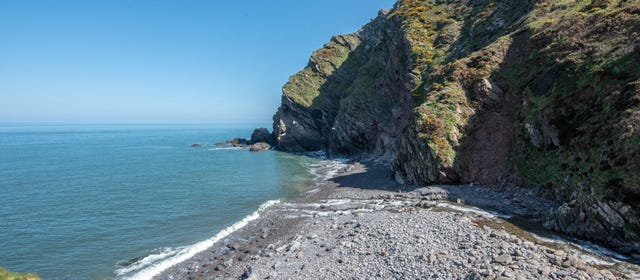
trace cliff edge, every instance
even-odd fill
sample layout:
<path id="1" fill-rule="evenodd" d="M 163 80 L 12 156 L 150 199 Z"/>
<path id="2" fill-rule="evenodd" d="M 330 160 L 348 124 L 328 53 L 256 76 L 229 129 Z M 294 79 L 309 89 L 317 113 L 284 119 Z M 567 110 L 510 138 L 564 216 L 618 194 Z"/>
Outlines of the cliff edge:
<path id="1" fill-rule="evenodd" d="M 401 0 L 389 11 L 381 11 L 378 16 L 355 33 L 333 37 L 324 47 L 314 52 L 305 68 L 291 77 L 283 89 L 282 104 L 274 116 L 273 135 L 276 148 L 285 151 L 327 150 L 330 154 L 351 156 L 370 155 L 381 159 L 389 166 L 390 174 L 399 182 L 417 185 L 440 183 L 456 184 L 471 183 L 531 186 L 560 201 L 563 206 L 549 211 L 545 224 L 549 228 L 609 245 L 629 254 L 640 254 L 640 40 L 640 2 L 627 0 L 529 1 L 510 0 L 494 1 L 460 0 L 447 1 L 427 0 Z"/>

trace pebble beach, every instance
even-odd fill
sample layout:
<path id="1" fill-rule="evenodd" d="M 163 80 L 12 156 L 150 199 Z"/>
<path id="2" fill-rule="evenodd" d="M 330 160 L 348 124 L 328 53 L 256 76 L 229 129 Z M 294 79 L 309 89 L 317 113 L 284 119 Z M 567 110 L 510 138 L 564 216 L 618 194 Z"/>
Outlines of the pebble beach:
<path id="1" fill-rule="evenodd" d="M 535 224 L 542 209 L 552 206 L 551 202 L 526 189 L 479 186 L 435 186 L 423 188 L 413 188 L 398 185 L 387 178 L 383 170 L 372 163 L 367 165 L 356 163 L 346 166 L 341 172 L 298 199 L 277 203 L 264 212 L 259 218 L 191 258 L 156 275 L 153 279 L 243 279 L 244 268 L 251 267 L 251 279 L 640 279 L 640 266 L 604 248 L 600 251 L 558 238 L 542 237 L 508 221 L 514 214 Z"/>

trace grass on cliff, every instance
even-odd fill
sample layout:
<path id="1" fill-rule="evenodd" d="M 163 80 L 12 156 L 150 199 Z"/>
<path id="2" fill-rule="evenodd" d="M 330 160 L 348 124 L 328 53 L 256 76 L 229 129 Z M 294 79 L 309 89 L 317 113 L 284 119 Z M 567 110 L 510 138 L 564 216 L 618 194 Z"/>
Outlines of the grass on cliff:
<path id="1" fill-rule="evenodd" d="M 502 61 L 501 53 L 511 42 L 510 37 L 498 32 L 519 19 L 526 9 L 522 8 L 518 1 L 486 1 L 467 5 L 463 1 L 417 0 L 405 0 L 399 2 L 390 16 L 401 18 L 413 61 L 412 73 L 420 76 L 419 86 L 413 91 L 414 100 L 419 104 L 414 115 L 416 131 L 415 135 L 429 147 L 435 155 L 439 168 L 455 168 L 457 157 L 457 149 L 462 143 L 472 115 L 480 108 L 469 92 L 473 90 L 473 84 L 480 80 L 489 78 Z"/>
<path id="2" fill-rule="evenodd" d="M 441 167 L 452 167 L 456 154 L 455 149 L 463 134 L 463 130 L 468 118 L 473 112 L 467 101 L 467 97 L 463 89 L 456 84 L 451 83 L 443 85 L 437 84 L 437 89 L 426 97 L 426 101 L 416 108 L 416 120 L 417 137 L 423 139 L 434 153 Z"/>
<path id="3" fill-rule="evenodd" d="M 350 56 L 351 50 L 346 44 L 357 44 L 357 38 L 353 35 L 341 35 L 338 40 L 336 36 L 328 43 L 313 53 L 311 58 L 307 67 L 290 77 L 289 81 L 283 86 L 283 94 L 302 106 L 309 107 L 313 106 L 322 107 L 323 103 L 322 98 L 330 98 L 333 96 L 324 96 L 321 94 L 322 86 L 325 85 L 327 80 Z M 350 42 L 340 42 L 337 40 L 352 41 Z"/>
<path id="4" fill-rule="evenodd" d="M 41 278 L 35 274 L 27 273 L 15 273 L 7 270 L 2 267 L 0 267 L 0 280 L 41 280 Z"/>
<path id="5" fill-rule="evenodd" d="M 576 191 L 587 192 L 599 199 L 622 201 L 634 205 L 640 205 L 640 179 L 637 173 L 640 167 L 636 162 L 640 153 L 640 88 L 636 85 L 640 79 L 640 44 L 636 39 L 640 30 L 640 3 L 629 1 L 545 1 L 538 4 L 528 23 L 527 27 L 531 33 L 531 50 L 528 63 L 534 66 L 517 72 L 520 77 L 512 79 L 514 88 L 522 88 L 530 104 L 522 113 L 523 122 L 540 128 L 546 125 L 560 129 L 561 147 L 547 146 L 541 149 L 532 148 L 524 134 L 520 137 L 518 162 L 521 175 L 530 183 L 546 186 L 551 190 L 567 196 Z"/>
<path id="6" fill-rule="evenodd" d="M 640 176 L 638 176 L 640 156 L 640 66 L 640 2 L 625 0 L 578 0 L 538 1 L 532 4 L 514 0 L 476 2 L 468 5 L 463 1 L 403 0 L 398 3 L 390 16 L 400 18 L 410 46 L 412 61 L 411 72 L 420 77 L 419 85 L 413 93 L 418 106 L 415 111 L 415 136 L 421 139 L 436 156 L 440 167 L 450 167 L 457 159 L 456 148 L 464 138 L 465 130 L 469 129 L 471 116 L 482 108 L 466 93 L 472 90 L 474 82 L 480 79 L 497 79 L 503 89 L 520 96 L 527 103 L 520 113 L 517 135 L 515 163 L 524 182 L 547 187 L 551 190 L 569 195 L 575 191 L 586 191 L 598 198 L 622 200 L 637 206 L 640 202 Z M 560 147 L 548 144 L 541 148 L 535 148 L 521 129 L 525 123 L 534 125 L 540 132 L 546 125 L 563 132 L 559 137 Z M 506 53 L 522 58 L 520 62 L 505 62 Z"/>

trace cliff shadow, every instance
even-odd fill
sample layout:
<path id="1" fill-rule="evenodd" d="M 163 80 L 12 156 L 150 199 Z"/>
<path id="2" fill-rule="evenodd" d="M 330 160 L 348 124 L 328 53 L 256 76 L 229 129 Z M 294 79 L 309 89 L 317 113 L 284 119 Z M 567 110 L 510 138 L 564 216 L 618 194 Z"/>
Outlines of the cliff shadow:
<path id="1" fill-rule="evenodd" d="M 351 170 L 342 175 L 339 175 L 329 180 L 331 182 L 336 183 L 338 187 L 363 189 L 370 190 L 397 191 L 411 191 L 417 188 L 417 186 L 400 184 L 395 181 L 391 178 L 388 166 L 372 162 L 359 162 L 354 164 Z"/>
<path id="2" fill-rule="evenodd" d="M 505 71 L 513 71 L 513 65 L 521 65 L 526 53 L 529 37 L 528 31 L 512 35 L 511 43 L 500 49 L 501 55 L 493 55 L 491 50 L 481 50 L 477 58 L 493 57 L 488 62 L 496 65 L 496 69 L 487 76 L 471 84 L 467 91 L 467 96 L 473 96 L 471 100 L 477 101 L 479 105 L 465 129 L 467 133 L 461 141 L 462 145 L 458 149 L 454 161 L 459 172 L 459 183 L 474 183 L 494 185 L 512 185 L 518 183 L 517 169 L 514 165 L 516 154 L 518 127 L 518 114 L 522 101 L 519 95 L 520 90 L 513 88 L 504 75 Z M 495 97 L 494 101 L 482 98 L 482 92 L 490 92 Z"/>
<path id="3" fill-rule="evenodd" d="M 521 101 L 518 94 L 520 90 L 512 87 L 509 78 L 517 76 L 513 74 L 507 76 L 504 71 L 515 71 L 514 65 L 522 65 L 526 56 L 530 34 L 523 25 L 538 0 L 530 0 L 523 4 L 518 1 L 505 1 L 496 5 L 495 10 L 479 18 L 467 17 L 462 28 L 463 33 L 452 46 L 450 60 L 455 60 L 467 56 L 468 60 L 464 66 L 470 74 L 467 80 L 463 80 L 468 102 L 478 102 L 479 107 L 471 117 L 465 129 L 467 133 L 461 141 L 462 145 L 458 149 L 454 161 L 459 176 L 458 183 L 476 183 L 494 185 L 517 184 L 517 169 L 513 164 L 516 147 L 516 137 L 518 125 L 518 113 Z M 483 4 L 474 7 L 473 13 L 483 14 L 487 10 Z M 489 92 L 494 96 L 494 100 L 487 100 L 481 92 Z M 460 46 L 468 46 L 467 50 Z"/>
<path id="4" fill-rule="evenodd" d="M 331 156 L 355 156 L 363 153 L 384 154 L 395 152 L 402 129 L 408 125 L 414 105 L 410 90 L 404 87 L 409 78 L 404 62 L 409 60 L 408 46 L 406 46 L 397 22 L 380 15 L 356 34 L 362 40 L 356 47 L 350 50 L 345 60 L 330 73 L 318 88 L 318 95 L 312 101 L 310 108 L 317 127 L 326 143 L 325 147 Z"/>
<path id="5" fill-rule="evenodd" d="M 493 2 L 470 1 L 467 5 L 471 6 L 471 15 L 465 16 L 460 29 L 460 35 L 454 42 L 450 44 L 445 61 L 450 62 L 466 56 L 491 44 L 501 37 L 514 31 L 520 28 L 525 21 L 529 13 L 534 7 L 538 0 L 507 0 L 509 1 Z"/>

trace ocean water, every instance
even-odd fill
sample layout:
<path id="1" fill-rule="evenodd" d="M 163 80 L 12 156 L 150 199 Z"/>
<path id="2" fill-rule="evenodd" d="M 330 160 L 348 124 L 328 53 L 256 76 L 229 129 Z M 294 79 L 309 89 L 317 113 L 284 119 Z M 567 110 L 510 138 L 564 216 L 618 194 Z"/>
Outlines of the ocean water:
<path id="1" fill-rule="evenodd" d="M 244 150 L 212 145 L 236 137 L 249 137 L 253 126 L 235 127 L 220 125 L 17 125 L 0 125 L 0 265 L 15 271 L 35 272 L 46 279 L 142 279 L 209 246 L 216 240 L 257 217 L 268 204 L 296 196 L 312 187 L 317 179 L 331 172 L 320 159 L 272 151 L 253 153 Z M 189 147 L 193 143 L 202 143 L 203 147 Z"/>

